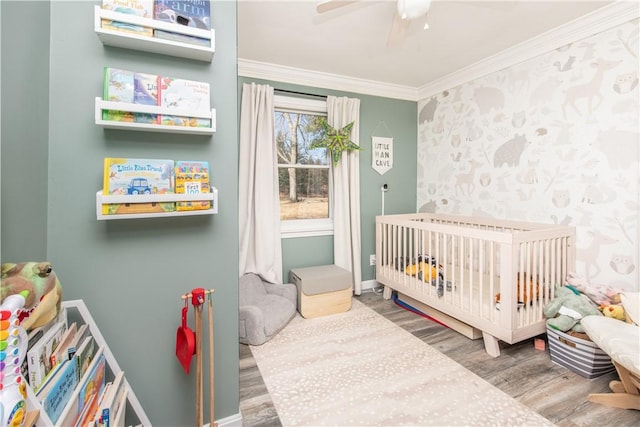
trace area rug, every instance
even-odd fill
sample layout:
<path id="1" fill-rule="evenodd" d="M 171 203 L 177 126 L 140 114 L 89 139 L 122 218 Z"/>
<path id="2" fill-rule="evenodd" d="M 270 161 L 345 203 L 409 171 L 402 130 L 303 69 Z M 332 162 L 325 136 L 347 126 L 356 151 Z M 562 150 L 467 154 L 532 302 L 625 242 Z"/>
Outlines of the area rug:
<path id="1" fill-rule="evenodd" d="M 351 311 L 312 319 L 305 319 L 298 315 L 275 337 L 263 345 L 250 347 L 283 426 L 541 426 L 552 426 L 550 422 L 454 361 L 361 303 L 354 299 Z"/>

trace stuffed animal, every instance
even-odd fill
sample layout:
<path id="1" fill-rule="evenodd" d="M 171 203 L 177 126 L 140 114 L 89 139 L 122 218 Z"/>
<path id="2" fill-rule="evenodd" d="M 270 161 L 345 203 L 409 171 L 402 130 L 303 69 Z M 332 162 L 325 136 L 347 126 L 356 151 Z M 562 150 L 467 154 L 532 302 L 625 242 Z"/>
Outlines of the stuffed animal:
<path id="1" fill-rule="evenodd" d="M 27 331 L 46 324 L 53 320 L 59 313 L 62 300 L 62 287 L 49 262 L 24 262 L 19 264 L 9 263 L 1 264 L 0 300 L 4 300 L 7 296 L 19 293 L 25 290 L 29 291 L 22 312 L 19 317 L 22 327 Z"/>
<path id="2" fill-rule="evenodd" d="M 547 325 L 553 329 L 565 332 L 571 330 L 577 332 L 584 333 L 584 328 L 580 325 L 580 320 L 587 315 L 597 315 L 602 316 L 601 312 L 591 301 L 588 297 L 581 293 L 573 290 L 568 286 L 560 286 L 556 285 L 555 298 L 544 307 L 543 312 L 547 320 Z"/>
<path id="3" fill-rule="evenodd" d="M 586 278 L 575 273 L 569 272 L 567 279 L 567 283 L 575 288 L 582 293 L 589 297 L 595 304 L 600 305 L 619 304 L 620 300 L 619 294 L 622 290 L 609 285 L 597 284 L 592 284 L 588 282 Z"/>
<path id="4" fill-rule="evenodd" d="M 609 317 L 624 321 L 626 320 L 625 312 L 623 306 L 613 304 L 602 307 L 602 312 L 605 317 Z"/>

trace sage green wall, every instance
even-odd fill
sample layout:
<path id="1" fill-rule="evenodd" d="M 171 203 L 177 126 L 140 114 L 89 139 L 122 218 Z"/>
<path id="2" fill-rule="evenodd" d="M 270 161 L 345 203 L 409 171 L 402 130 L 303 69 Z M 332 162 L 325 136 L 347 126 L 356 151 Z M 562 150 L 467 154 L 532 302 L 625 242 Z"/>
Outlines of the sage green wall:
<path id="1" fill-rule="evenodd" d="M 242 89 L 242 84 L 253 82 L 272 85 L 274 88 L 321 95 L 347 96 L 360 99 L 360 145 L 365 148 L 360 153 L 360 188 L 362 255 L 362 281 L 374 279 L 374 267 L 369 266 L 369 255 L 375 253 L 375 216 L 381 214 L 381 186 L 387 182 L 389 190 L 385 195 L 385 214 L 404 213 L 415 212 L 417 164 L 416 160 L 417 146 L 417 106 L 416 102 L 288 84 L 279 82 L 239 77 L 239 93 Z M 282 239 L 283 263 L 283 278 L 287 278 L 290 268 L 327 264 L 333 262 L 333 237 L 307 237 L 309 238 Z M 382 176 L 371 168 L 371 136 L 393 137 L 393 168 Z"/>
<path id="2" fill-rule="evenodd" d="M 154 426 L 195 425 L 195 373 L 187 377 L 175 357 L 175 335 L 182 303 L 180 296 L 196 287 L 214 288 L 216 387 L 216 419 L 225 418 L 239 413 L 237 317 L 238 296 L 237 147 L 236 2 L 212 1 L 212 18 L 216 33 L 216 53 L 212 64 L 103 46 L 94 32 L 94 6 L 101 2 L 71 1 L 3 3 L 2 40 L 12 42 L 12 58 L 24 51 L 20 61 L 7 61 L 3 45 L 3 89 L 20 84 L 16 77 L 28 75 L 30 82 L 18 109 L 3 90 L 3 161 L 6 153 L 17 152 L 19 157 L 13 160 L 24 167 L 10 176 L 12 182 L 23 182 L 21 189 L 12 191 L 10 212 L 3 187 L 3 229 L 35 227 L 41 234 L 26 235 L 47 251 L 10 252 L 12 242 L 2 233 L 3 256 L 50 259 L 61 281 L 65 299 L 84 299 Z M 106 221 L 96 221 L 95 194 L 102 187 L 103 157 L 161 158 L 210 161 L 213 183 L 219 190 L 219 215 Z M 105 130 L 94 124 L 94 99 L 102 95 L 102 67 L 106 66 L 210 82 L 213 105 L 217 110 L 217 131 L 213 137 Z M 15 16 L 28 16 L 34 7 L 41 13 L 50 8 L 50 25 L 25 26 L 30 20 L 16 20 Z M 35 159 L 27 159 L 24 134 L 28 122 L 39 135 Z M 15 108 L 15 121 L 4 129 L 7 107 Z M 27 160 L 39 163 L 32 179 L 24 180 L 32 171 L 26 168 Z M 36 108 L 40 102 L 46 106 L 48 98 L 49 117 Z M 10 172 L 2 165 L 2 182 L 7 185 Z M 25 212 L 17 217 L 21 205 L 40 213 Z M 188 321 L 194 328 L 192 307 Z M 204 378 L 209 378 L 205 364 Z"/>
<path id="3" fill-rule="evenodd" d="M 2 59 L 1 97 L 2 111 L 0 124 L 2 141 L 1 160 L 2 181 L 1 185 L 2 213 L 1 233 L 3 262 L 46 259 L 47 213 L 48 205 L 47 200 L 48 142 L 49 46 L 47 42 L 49 30 L 49 2 L 24 2 L 2 1 L 3 15 L 0 28 L 2 35 L 1 53 Z M 30 17 L 27 19 L 16 19 L 16 17 Z"/>

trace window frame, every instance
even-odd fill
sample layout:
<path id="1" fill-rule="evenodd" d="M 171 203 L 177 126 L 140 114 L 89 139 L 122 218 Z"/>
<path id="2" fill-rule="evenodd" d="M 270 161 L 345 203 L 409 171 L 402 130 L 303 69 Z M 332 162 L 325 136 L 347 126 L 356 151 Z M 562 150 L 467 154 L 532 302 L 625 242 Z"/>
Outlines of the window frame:
<path id="1" fill-rule="evenodd" d="M 334 235 L 332 191 L 332 166 L 329 155 L 327 152 L 328 175 L 329 181 L 328 199 L 329 207 L 328 211 L 329 217 L 321 219 L 308 219 L 280 220 L 281 238 L 294 238 Z M 327 116 L 327 104 L 325 100 L 310 99 L 279 95 L 274 95 L 274 120 L 275 118 L 275 111 L 302 114 L 313 114 Z M 309 165 L 301 168 L 318 168 L 318 166 Z"/>

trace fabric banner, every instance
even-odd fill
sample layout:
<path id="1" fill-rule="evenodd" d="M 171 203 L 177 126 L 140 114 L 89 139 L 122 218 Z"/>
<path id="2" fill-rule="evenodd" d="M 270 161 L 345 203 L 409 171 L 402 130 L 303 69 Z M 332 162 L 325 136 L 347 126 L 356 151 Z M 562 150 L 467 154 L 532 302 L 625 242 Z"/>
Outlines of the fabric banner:
<path id="1" fill-rule="evenodd" d="M 393 138 L 385 137 L 378 137 L 372 136 L 372 168 L 381 175 L 382 175 L 391 169 L 393 165 Z"/>

